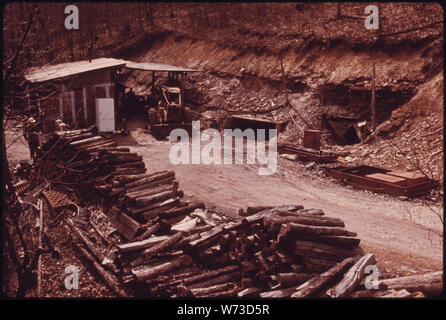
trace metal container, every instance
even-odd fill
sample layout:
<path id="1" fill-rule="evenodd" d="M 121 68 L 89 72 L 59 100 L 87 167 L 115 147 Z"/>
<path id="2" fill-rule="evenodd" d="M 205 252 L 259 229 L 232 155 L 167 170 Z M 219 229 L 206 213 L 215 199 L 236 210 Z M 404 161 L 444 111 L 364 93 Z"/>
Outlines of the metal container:
<path id="1" fill-rule="evenodd" d="M 304 131 L 304 137 L 303 146 L 306 148 L 314 149 L 316 150 L 320 150 L 320 146 L 321 134 L 320 130 L 308 130 L 308 129 Z"/>

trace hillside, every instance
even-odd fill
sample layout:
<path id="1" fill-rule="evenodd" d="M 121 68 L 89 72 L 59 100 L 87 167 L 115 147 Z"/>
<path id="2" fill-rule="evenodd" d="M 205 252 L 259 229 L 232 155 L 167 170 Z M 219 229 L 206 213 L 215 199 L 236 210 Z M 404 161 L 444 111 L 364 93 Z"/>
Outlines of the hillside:
<path id="1" fill-rule="evenodd" d="M 165 63 L 200 69 L 203 73 L 191 76 L 189 82 L 189 104 L 194 105 L 202 112 L 202 122 L 215 118 L 222 129 L 229 114 L 250 114 L 288 122 L 279 139 L 300 143 L 304 128 L 320 128 L 322 114 L 337 116 L 363 116 L 370 121 L 371 82 L 372 64 L 376 64 L 377 115 L 378 129 L 366 142 L 350 146 L 338 147 L 329 132 L 323 132 L 323 147 L 341 152 L 349 152 L 356 162 L 395 169 L 418 170 L 442 182 L 443 176 L 443 94 L 442 23 L 426 29 L 422 27 L 441 20 L 442 9 L 437 5 L 418 5 L 382 4 L 381 33 L 364 29 L 360 10 L 362 5 L 345 4 L 343 13 L 354 17 L 336 18 L 334 4 L 302 4 L 299 10 L 293 9 L 298 19 L 286 25 L 287 18 L 261 26 L 247 25 L 242 27 L 223 29 L 216 28 L 199 35 L 189 31 L 167 31 L 162 37 L 152 36 L 148 45 L 130 58 L 139 61 Z M 127 82 L 141 94 L 147 93 L 147 85 L 150 81 L 150 75 L 141 73 Z M 405 15 L 410 10 L 416 17 L 411 21 L 405 21 Z M 284 8 L 284 4 L 277 7 L 278 12 Z"/>
<path id="2" fill-rule="evenodd" d="M 358 117 L 370 121 L 372 66 L 376 63 L 376 98 L 378 130 L 363 143 L 343 147 L 337 146 L 331 134 L 323 129 L 323 148 L 350 152 L 356 163 L 366 163 L 394 168 L 403 167 L 409 170 L 420 170 L 438 180 L 443 181 L 443 72 L 443 8 L 435 3 L 375 3 L 379 9 L 379 30 L 368 30 L 364 27 L 365 3 L 267 3 L 153 3 L 148 4 L 130 3 L 123 9 L 111 4 L 79 4 L 81 28 L 74 32 L 67 32 L 62 26 L 63 16 L 56 13 L 63 11 L 64 5 L 29 4 L 9 5 L 5 8 L 4 44 L 6 56 L 4 62 L 5 70 L 26 27 L 27 13 L 35 12 L 24 49 L 25 54 L 19 55 L 18 64 L 22 67 L 67 61 L 106 56 L 170 64 L 199 69 L 204 71 L 189 77 L 187 103 L 201 112 L 203 125 L 217 124 L 221 128 L 225 126 L 228 115 L 235 113 L 262 116 L 288 123 L 279 139 L 300 143 L 305 128 L 320 128 L 322 115 Z M 139 94 L 147 94 L 150 75 L 136 72 L 127 82 Z"/>

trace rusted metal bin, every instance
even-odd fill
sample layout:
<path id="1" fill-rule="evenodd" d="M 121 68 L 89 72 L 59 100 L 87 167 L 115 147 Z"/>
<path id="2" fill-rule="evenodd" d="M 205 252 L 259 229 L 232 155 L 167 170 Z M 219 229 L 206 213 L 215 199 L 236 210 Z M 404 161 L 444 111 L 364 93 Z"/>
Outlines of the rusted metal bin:
<path id="1" fill-rule="evenodd" d="M 304 137 L 303 146 L 306 148 L 314 149 L 316 150 L 320 150 L 320 146 L 321 134 L 320 130 L 310 130 L 308 129 L 304 131 Z"/>

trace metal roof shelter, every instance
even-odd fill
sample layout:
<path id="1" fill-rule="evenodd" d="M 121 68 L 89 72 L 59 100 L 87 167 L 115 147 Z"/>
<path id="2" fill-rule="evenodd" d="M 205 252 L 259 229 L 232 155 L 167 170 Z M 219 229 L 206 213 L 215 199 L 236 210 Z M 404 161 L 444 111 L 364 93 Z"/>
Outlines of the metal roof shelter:
<path id="1" fill-rule="evenodd" d="M 128 62 L 125 66 L 125 68 L 140 70 L 144 71 L 161 72 L 200 72 L 200 70 L 189 69 L 165 64 L 155 63 L 130 62 Z"/>
<path id="2" fill-rule="evenodd" d="M 78 61 L 76 62 L 65 63 L 54 65 L 50 65 L 37 68 L 31 68 L 25 75 L 25 79 L 33 83 L 48 81 L 59 79 L 67 77 L 81 74 L 92 71 L 110 68 L 115 67 L 120 67 L 125 65 L 129 62 L 121 59 L 107 58 L 101 58 L 97 59 L 93 59 L 90 63 L 89 60 Z"/>
<path id="3" fill-rule="evenodd" d="M 116 71 L 125 67 L 129 69 L 147 71 L 152 72 L 152 89 L 156 72 L 168 72 L 169 81 L 177 81 L 180 89 L 184 89 L 184 79 L 189 72 L 199 72 L 197 70 L 156 63 L 137 63 L 121 59 L 109 58 L 97 58 L 99 59 L 86 60 L 39 67 L 29 68 L 25 74 L 25 79 L 32 84 L 44 84 L 50 81 L 58 81 L 57 94 L 50 97 L 41 97 L 47 100 L 44 104 L 46 109 L 45 120 L 48 124 L 49 131 L 51 131 L 51 125 L 57 118 L 62 119 L 67 124 L 80 127 L 96 123 L 98 127 L 105 123 L 115 123 L 115 116 L 119 107 L 122 107 L 124 93 L 121 86 L 118 86 L 120 78 Z M 109 125 L 110 130 L 114 131 L 114 125 Z"/>

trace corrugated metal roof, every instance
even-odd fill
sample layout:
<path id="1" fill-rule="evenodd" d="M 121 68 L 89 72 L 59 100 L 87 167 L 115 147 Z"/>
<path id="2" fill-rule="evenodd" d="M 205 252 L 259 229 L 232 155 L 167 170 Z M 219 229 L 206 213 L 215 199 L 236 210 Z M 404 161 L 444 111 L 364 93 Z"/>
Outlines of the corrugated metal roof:
<path id="1" fill-rule="evenodd" d="M 125 67 L 131 69 L 141 70 L 145 71 L 164 72 L 200 72 L 200 70 L 188 69 L 186 68 L 169 65 L 157 63 L 152 63 L 132 62 L 128 62 Z"/>
<path id="2" fill-rule="evenodd" d="M 115 67 L 124 66 L 128 61 L 120 59 L 108 58 L 101 58 L 97 59 L 94 59 L 90 62 L 87 60 L 80 61 L 47 66 L 36 68 L 30 68 L 25 75 L 25 79 L 33 83 L 53 80 L 75 75 L 91 71 L 110 68 Z"/>

